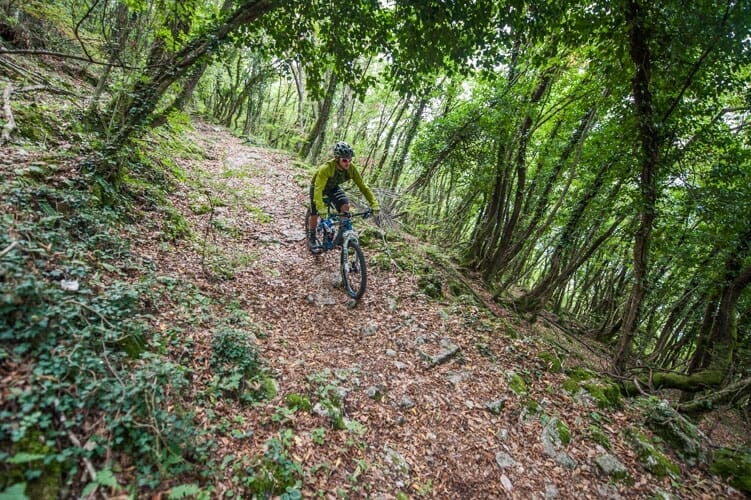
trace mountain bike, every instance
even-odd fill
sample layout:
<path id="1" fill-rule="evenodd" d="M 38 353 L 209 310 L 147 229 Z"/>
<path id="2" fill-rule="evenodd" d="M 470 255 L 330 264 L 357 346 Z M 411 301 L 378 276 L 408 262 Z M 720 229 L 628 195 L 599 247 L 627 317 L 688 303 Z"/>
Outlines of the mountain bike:
<path id="1" fill-rule="evenodd" d="M 340 260 L 341 275 L 344 287 L 348 295 L 357 301 L 364 295 L 367 284 L 367 275 L 365 257 L 359 245 L 358 236 L 352 225 L 352 219 L 356 217 L 369 218 L 372 214 L 372 210 L 367 210 L 363 212 L 343 214 L 332 212 L 331 204 L 327 204 L 328 210 L 326 219 L 319 215 L 320 221 L 316 228 L 316 239 L 323 253 L 334 250 L 338 247 L 341 249 Z M 310 209 L 308 208 L 305 217 L 305 233 L 307 236 L 310 225 Z"/>

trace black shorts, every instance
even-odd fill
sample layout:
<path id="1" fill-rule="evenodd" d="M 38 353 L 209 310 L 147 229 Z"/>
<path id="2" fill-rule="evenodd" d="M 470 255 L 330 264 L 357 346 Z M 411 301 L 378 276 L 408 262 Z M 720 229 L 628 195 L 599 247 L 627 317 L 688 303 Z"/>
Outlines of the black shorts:
<path id="1" fill-rule="evenodd" d="M 333 204 L 335 207 L 337 212 L 340 213 L 342 205 L 350 203 L 345 193 L 341 187 L 338 185 L 330 189 L 324 189 L 323 195 L 324 199 L 329 205 Z M 319 215 L 314 201 L 314 186 L 311 184 L 309 191 L 311 214 L 315 215 Z"/>

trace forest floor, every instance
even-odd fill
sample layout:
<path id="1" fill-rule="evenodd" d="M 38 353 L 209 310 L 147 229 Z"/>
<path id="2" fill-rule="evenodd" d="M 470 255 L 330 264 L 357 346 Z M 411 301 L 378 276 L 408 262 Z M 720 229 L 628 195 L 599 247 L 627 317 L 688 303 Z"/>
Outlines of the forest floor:
<path id="1" fill-rule="evenodd" d="M 561 388 L 566 375 L 552 371 L 538 353 L 567 351 L 564 369 L 582 360 L 597 361 L 596 350 L 563 334 L 542 319 L 530 325 L 508 311 L 459 298 L 433 300 L 419 290 L 420 270 L 399 267 L 389 254 L 390 242 L 385 236 L 378 244 L 363 244 L 369 264 L 366 296 L 354 306 L 339 284 L 337 252 L 314 256 L 306 248 L 303 231 L 309 173 L 298 166 L 288 154 L 249 145 L 219 127 L 198 122 L 191 139 L 206 150 L 205 159 L 175 159 L 191 180 L 170 193 L 170 201 L 190 223 L 196 237 L 168 244 L 154 229 L 155 219 L 145 223 L 133 251 L 152 262 L 159 273 L 186 279 L 220 304 L 232 306 L 256 325 L 258 352 L 279 386 L 275 397 L 261 404 L 243 406 L 230 399 L 217 401 L 212 410 L 195 408 L 205 425 L 225 418 L 228 432 L 216 437 L 222 456 L 245 457 L 268 455 L 269 439 L 283 441 L 285 457 L 301 466 L 303 496 L 339 497 L 534 498 L 646 498 L 661 492 L 685 498 L 733 497 L 738 494 L 700 467 L 681 466 L 681 480 L 654 477 L 638 464 L 635 451 L 624 441 L 623 428 L 641 423 L 641 413 L 628 403 L 621 409 L 600 410 L 590 401 L 572 396 Z M 191 327 L 183 339 L 193 345 L 191 353 L 170 353 L 192 367 L 196 394 L 211 381 L 212 328 Z M 593 460 L 606 451 L 590 437 L 592 418 L 598 419 L 611 444 L 610 452 L 625 465 L 632 480 L 618 483 L 603 475 Z M 290 411 L 284 399 L 293 393 L 320 403 L 332 390 L 342 402 L 343 424 L 338 430 L 320 404 L 309 411 Z M 571 460 L 562 462 L 546 450 L 545 425 L 555 418 L 567 425 L 573 438 L 563 449 Z M 446 363 L 428 363 L 425 357 L 452 345 L 459 349 Z M 156 320 L 163 329 L 165 322 L 180 320 L 180 304 L 158 312 Z M 705 431 L 721 442 L 735 438 L 723 427 L 708 421 Z M 516 373 L 527 382 L 526 393 L 516 394 L 509 386 Z M 415 255 L 425 253 L 424 246 L 403 237 Z M 214 480 L 217 497 L 227 488 L 221 477 Z M 226 277 L 218 276 L 216 264 L 221 253 Z M 375 228 L 372 221 L 358 223 L 359 228 Z M 210 204 L 212 210 L 196 210 L 196 204 Z M 493 402 L 499 403 L 499 412 L 488 411 Z M 482 298 L 482 287 L 474 284 L 475 293 Z"/>

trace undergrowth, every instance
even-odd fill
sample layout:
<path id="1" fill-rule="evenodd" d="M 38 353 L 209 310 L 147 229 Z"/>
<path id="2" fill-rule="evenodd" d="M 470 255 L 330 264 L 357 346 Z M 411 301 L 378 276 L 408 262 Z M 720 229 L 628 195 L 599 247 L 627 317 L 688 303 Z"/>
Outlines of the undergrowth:
<path id="1" fill-rule="evenodd" d="M 215 394 L 248 402 L 269 396 L 272 392 L 252 342 L 236 343 L 252 336 L 248 324 L 223 324 L 207 312 L 214 304 L 189 283 L 159 275 L 150 259 L 133 253 L 128 241 L 137 214 L 155 210 L 169 214 L 163 193 L 180 174 L 174 162 L 140 157 L 125 182 L 127 195 L 104 207 L 91 185 L 64 166 L 65 159 L 48 155 L 45 161 L 4 172 L 0 192 L 0 376 L 5 380 L 0 401 L 0 493 L 19 498 L 75 497 L 101 488 L 133 495 L 169 482 L 178 484 L 174 491 L 202 496 L 209 494 L 194 484 L 179 486 L 180 478 L 211 477 L 216 464 L 205 461 L 215 447 L 212 429 L 197 427 L 193 407 L 184 402 L 197 399 L 210 405 Z M 214 352 L 215 384 L 198 394 L 192 383 L 192 342 L 183 332 L 199 325 L 216 331 Z M 180 219 L 165 218 L 168 238 L 191 237 L 189 232 L 180 230 Z M 177 307 L 174 323 L 164 324 L 154 316 L 166 304 Z M 162 158 L 197 152 L 157 151 L 153 147 L 150 154 Z"/>

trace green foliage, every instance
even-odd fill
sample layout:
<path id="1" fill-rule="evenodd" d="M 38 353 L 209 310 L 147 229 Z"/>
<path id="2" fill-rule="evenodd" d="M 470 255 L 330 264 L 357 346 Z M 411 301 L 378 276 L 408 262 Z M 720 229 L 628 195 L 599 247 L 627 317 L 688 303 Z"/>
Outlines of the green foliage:
<path id="1" fill-rule="evenodd" d="M 222 397 L 229 396 L 243 403 L 250 403 L 273 396 L 276 389 L 273 383 L 264 376 L 266 371 L 259 358 L 252 332 L 228 327 L 222 327 L 212 336 L 212 355 L 210 360 L 214 375 L 211 386 L 211 390 L 216 397 Z"/>
<path id="2" fill-rule="evenodd" d="M 509 387 L 516 395 L 522 396 L 527 394 L 528 390 L 527 385 L 523 377 L 517 373 L 510 371 L 506 373 L 506 380 Z"/>
<path id="3" fill-rule="evenodd" d="M 608 436 L 602 429 L 599 425 L 593 424 L 588 427 L 588 434 L 590 439 L 604 447 L 605 449 L 610 450 L 612 445 Z"/>
<path id="4" fill-rule="evenodd" d="M 545 364 L 546 368 L 553 373 L 562 373 L 562 363 L 561 359 L 559 355 L 547 352 L 539 352 L 538 356 Z"/>
<path id="5" fill-rule="evenodd" d="M 747 494 L 751 494 L 751 450 L 734 450 L 722 448 L 714 452 L 713 461 L 711 467 L 711 471 L 727 480 L 734 487 Z"/>
<path id="6" fill-rule="evenodd" d="M 157 355 L 170 340 L 169 334 L 153 331 L 147 305 L 161 300 L 162 283 L 146 278 L 143 282 L 118 281 L 118 274 L 146 271 L 117 232 L 122 222 L 116 209 L 99 209 L 89 193 L 68 182 L 59 187 L 38 184 L 25 176 L 3 185 L 3 212 L 0 248 L 11 248 L 10 234 L 17 237 L 15 246 L 4 256 L 0 282 L 0 351 L 5 362 L 25 367 L 29 375 L 24 384 L 13 386 L 0 406 L 0 441 L 18 449 L 14 460 L 27 471 L 39 470 L 32 459 L 21 463 L 20 458 L 34 452 L 23 443 L 45 442 L 44 463 L 66 471 L 83 457 L 96 462 L 108 449 L 128 454 L 136 465 L 139 484 L 154 484 L 161 477 L 191 468 L 182 458 L 200 447 L 195 443 L 200 434 L 193 426 L 191 415 L 180 403 L 189 387 L 186 369 Z M 106 413 L 103 426 L 84 448 L 70 443 L 68 429 L 76 429 Z M 35 490 L 34 478 L 29 478 L 27 493 Z"/>
<path id="7" fill-rule="evenodd" d="M 291 441 L 293 434 L 289 428 L 280 432 L 278 437 L 272 438 L 266 442 L 264 455 L 258 458 L 253 465 L 253 477 L 249 487 L 249 493 L 254 496 L 281 495 L 281 498 L 290 500 L 301 498 L 301 491 L 303 471 L 301 465 L 289 457 L 287 450 Z"/>
<path id="8" fill-rule="evenodd" d="M 43 434 L 36 429 L 32 429 L 19 441 L 12 444 L 9 457 L 5 458 L 4 463 L 0 468 L 4 473 L 0 487 L 10 486 L 14 483 L 25 485 L 25 494 L 32 498 L 54 498 L 59 496 L 62 483 L 63 464 L 57 459 L 52 443 L 47 443 Z"/>
<path id="9" fill-rule="evenodd" d="M 559 419 L 556 422 L 556 429 L 561 442 L 564 446 L 569 444 L 571 441 L 571 432 L 569 427 L 566 423 Z"/>
<path id="10" fill-rule="evenodd" d="M 298 409 L 307 412 L 311 410 L 312 406 L 310 401 L 308 397 L 295 393 L 289 393 L 285 398 L 285 402 L 289 408 L 294 409 Z"/>
<path id="11" fill-rule="evenodd" d="M 320 428 L 313 429 L 310 433 L 312 442 L 316 444 L 322 446 L 325 444 L 326 433 L 326 429 L 318 427 Z"/>

